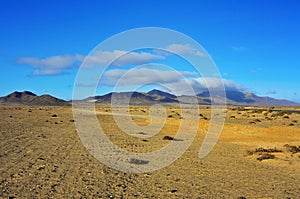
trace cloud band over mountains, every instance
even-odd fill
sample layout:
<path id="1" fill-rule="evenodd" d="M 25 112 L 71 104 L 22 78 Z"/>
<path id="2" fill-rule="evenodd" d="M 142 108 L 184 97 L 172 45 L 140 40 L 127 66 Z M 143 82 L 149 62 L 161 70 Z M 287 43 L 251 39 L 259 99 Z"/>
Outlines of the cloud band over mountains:
<path id="1" fill-rule="evenodd" d="M 177 95 L 189 95 L 187 87 L 192 87 L 197 92 L 209 89 L 216 89 L 223 88 L 223 84 L 227 90 L 244 90 L 243 86 L 233 81 L 225 79 L 221 79 L 213 77 L 199 77 L 199 75 L 194 72 L 188 71 L 166 70 L 162 70 L 144 67 L 136 68 L 134 67 L 153 62 L 158 62 L 164 60 L 171 54 L 186 55 L 192 55 L 200 57 L 208 56 L 187 44 L 171 44 L 165 48 L 165 52 L 157 50 L 144 52 L 130 52 L 122 50 L 106 51 L 96 51 L 88 56 L 78 54 L 76 55 L 68 55 L 70 54 L 47 57 L 42 59 L 34 57 L 24 57 L 17 60 L 19 64 L 30 66 L 33 70 L 31 75 L 37 76 L 40 75 L 58 75 L 65 74 L 77 67 L 83 62 L 82 66 L 88 68 L 95 65 L 104 66 L 110 65 L 112 68 L 104 73 L 100 83 L 105 86 L 112 87 L 122 78 L 122 85 L 133 86 L 142 85 L 152 83 L 161 84 L 170 89 Z M 82 83 L 83 86 L 93 86 L 97 85 L 97 81 L 93 79 L 94 83 Z M 122 69 L 126 66 L 134 66 L 130 69 Z"/>

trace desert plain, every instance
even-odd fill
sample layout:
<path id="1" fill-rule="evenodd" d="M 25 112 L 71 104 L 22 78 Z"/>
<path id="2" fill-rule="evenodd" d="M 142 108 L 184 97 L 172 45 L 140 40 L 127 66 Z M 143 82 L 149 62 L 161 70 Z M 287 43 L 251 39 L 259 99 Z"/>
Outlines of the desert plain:
<path id="1" fill-rule="evenodd" d="M 190 146 L 183 155 L 167 167 L 152 172 L 142 173 L 126 173 L 111 168 L 103 164 L 93 157 L 84 146 L 77 132 L 71 107 L 39 106 L 0 106 L 0 198 L 240 198 L 300 198 L 300 108 L 260 107 L 228 107 L 224 110 L 227 114 L 220 138 L 211 152 L 205 157 L 201 159 L 198 155 L 202 143 L 207 132 L 211 117 L 211 111 L 209 107 L 200 107 L 199 121 L 189 121 L 194 125 L 199 125 L 195 138 Z M 111 107 L 100 106 L 96 108 L 99 123 L 113 143 L 128 151 L 141 152 L 157 150 L 172 141 L 181 122 L 190 118 L 181 117 L 180 108 L 172 107 L 166 107 L 167 116 L 164 126 L 160 132 L 153 137 L 143 138 L 132 137 L 122 132 L 114 121 Z M 122 117 L 130 117 L 140 126 L 149 124 L 148 114 L 150 110 L 146 107 L 131 107 L 127 114 Z"/>

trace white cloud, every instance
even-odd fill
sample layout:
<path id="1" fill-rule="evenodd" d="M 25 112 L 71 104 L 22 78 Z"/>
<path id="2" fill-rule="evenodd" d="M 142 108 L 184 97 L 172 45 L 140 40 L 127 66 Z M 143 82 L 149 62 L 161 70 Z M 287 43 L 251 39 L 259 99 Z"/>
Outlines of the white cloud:
<path id="1" fill-rule="evenodd" d="M 64 73 L 64 69 L 69 68 L 76 62 L 76 57 L 75 57 L 71 55 L 62 55 L 60 56 L 53 56 L 41 59 L 40 58 L 30 57 L 25 57 L 18 59 L 17 63 L 21 64 L 25 64 L 30 66 L 34 68 L 34 71 L 31 73 L 34 75 L 56 75 Z"/>
<path id="2" fill-rule="evenodd" d="M 173 83 L 179 81 L 184 77 L 191 77 L 197 75 L 193 72 L 183 71 L 176 72 L 178 71 L 169 71 L 171 70 L 164 71 L 155 69 L 143 68 L 133 68 L 135 69 L 127 70 L 114 70 L 106 71 L 104 74 L 104 78 L 103 76 L 104 81 L 103 83 L 107 85 L 113 86 L 120 80 L 121 85 L 142 85 L 152 83 L 165 84 L 169 83 Z"/>
<path id="3" fill-rule="evenodd" d="M 68 67 L 74 63 L 76 59 L 75 58 L 74 56 L 68 55 L 63 55 L 61 56 L 53 56 L 42 59 L 31 57 L 20 58 L 18 61 L 20 64 L 27 64 L 35 67 L 56 68 L 63 68 Z"/>
<path id="4" fill-rule="evenodd" d="M 167 46 L 166 50 L 167 50 L 173 53 L 183 55 L 188 55 L 186 54 L 195 55 L 200 57 L 204 57 L 207 55 L 203 52 L 201 52 L 191 46 L 192 45 L 186 44 L 170 44 L 172 45 Z"/>
<path id="5" fill-rule="evenodd" d="M 177 95 L 190 95 L 193 93 L 186 92 L 189 90 L 189 86 L 193 88 L 196 94 L 200 93 L 207 90 L 208 89 L 219 90 L 223 88 L 223 87 L 227 90 L 231 90 L 240 91 L 245 90 L 243 86 L 231 80 L 215 78 L 206 78 L 200 77 L 202 78 L 193 78 L 183 79 L 180 81 L 172 83 L 165 85 Z"/>
<path id="6" fill-rule="evenodd" d="M 58 75 L 66 73 L 66 69 L 72 67 L 74 63 L 79 62 L 85 61 L 86 66 L 93 64 L 99 64 L 104 65 L 108 64 L 116 59 L 118 59 L 111 65 L 115 66 L 138 65 L 145 64 L 157 60 L 161 60 L 165 58 L 164 56 L 149 53 L 145 52 L 131 52 L 116 50 L 112 52 L 104 51 L 97 51 L 92 55 L 86 57 L 82 55 L 75 55 L 77 56 L 69 55 L 65 55 L 53 56 L 47 57 L 42 59 L 34 57 L 24 57 L 17 60 L 18 64 L 25 64 L 30 66 L 34 68 L 32 75 Z"/>
<path id="7" fill-rule="evenodd" d="M 165 57 L 158 55 L 145 52 L 131 52 L 119 50 L 116 50 L 112 52 L 104 51 L 98 51 L 89 56 L 86 57 L 81 55 L 77 55 L 77 59 L 81 61 L 85 60 L 85 64 L 88 66 L 92 64 L 96 64 L 107 65 L 114 61 L 112 64 L 114 66 L 135 65 L 139 65 L 148 63 L 151 61 L 159 60 L 163 60 Z"/>
<path id="8" fill-rule="evenodd" d="M 207 78 L 202 78 L 196 77 L 196 73 L 185 71 L 163 71 L 155 69 L 143 68 L 138 69 L 124 70 L 112 70 L 105 72 L 101 83 L 107 86 L 115 86 L 119 80 L 119 86 L 128 86 L 143 85 L 152 83 L 157 84 L 161 84 L 164 86 L 160 89 L 164 90 L 163 87 L 168 90 L 177 95 L 191 95 L 195 94 L 191 92 L 191 87 L 195 92 L 196 94 L 200 93 L 208 89 L 219 90 L 223 88 L 228 90 L 242 91 L 246 89 L 241 85 L 231 80 L 225 79 L 213 78 L 215 77 Z"/>

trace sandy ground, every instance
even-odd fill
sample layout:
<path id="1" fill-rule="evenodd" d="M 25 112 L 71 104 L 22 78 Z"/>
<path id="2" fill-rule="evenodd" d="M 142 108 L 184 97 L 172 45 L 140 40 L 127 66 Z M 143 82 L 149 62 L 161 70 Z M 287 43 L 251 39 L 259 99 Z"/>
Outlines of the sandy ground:
<path id="1" fill-rule="evenodd" d="M 209 155 L 202 159 L 198 157 L 200 147 L 208 128 L 211 116 L 210 109 L 201 109 L 199 129 L 193 143 L 183 155 L 168 167 L 152 172 L 140 174 L 126 173 L 109 168 L 95 159 L 83 145 L 76 131 L 75 125 L 70 107 L 0 107 L 0 198 L 300 198 L 300 152 L 293 151 L 291 146 L 300 146 L 300 114 L 267 108 L 251 109 L 232 107 L 227 110 L 227 118 L 220 139 Z M 129 151 L 142 152 L 156 150 L 166 145 L 171 141 L 162 139 L 166 136 L 174 136 L 182 120 L 189 120 L 181 117 L 180 110 L 175 108 L 168 108 L 166 124 L 160 133 L 150 138 L 143 139 L 129 136 L 123 133 L 114 122 L 110 108 L 97 108 L 99 122 L 106 131 L 107 136 L 117 145 Z M 133 120 L 140 125 L 147 125 L 150 121 L 147 108 L 135 107 L 129 111 L 133 116 Z M 273 159 L 256 160 L 266 154 L 271 155 Z"/>

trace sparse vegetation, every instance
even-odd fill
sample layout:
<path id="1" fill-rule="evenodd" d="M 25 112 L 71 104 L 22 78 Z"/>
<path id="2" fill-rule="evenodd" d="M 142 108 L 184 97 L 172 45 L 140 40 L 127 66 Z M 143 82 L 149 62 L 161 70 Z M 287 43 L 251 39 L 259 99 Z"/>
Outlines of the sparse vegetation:
<path id="1" fill-rule="evenodd" d="M 286 147 L 287 150 L 292 153 L 296 153 L 300 152 L 300 146 L 295 146 L 286 144 L 286 145 L 283 146 Z"/>
<path id="2" fill-rule="evenodd" d="M 164 135 L 163 140 L 174 140 L 174 138 L 170 136 L 165 136 Z"/>
<path id="3" fill-rule="evenodd" d="M 140 165 L 144 164 L 148 164 L 150 162 L 148 160 L 144 160 L 133 158 L 131 158 L 129 162 L 132 164 Z"/>
<path id="4" fill-rule="evenodd" d="M 275 153 L 282 152 L 284 151 L 275 148 L 273 149 L 266 149 L 262 147 L 258 147 L 260 148 L 255 149 L 255 152 L 258 153 Z"/>
<path id="5" fill-rule="evenodd" d="M 248 150 L 247 153 L 248 156 L 257 155 L 258 155 L 257 160 L 260 161 L 267 159 L 275 159 L 275 155 L 270 153 L 279 153 L 283 152 L 282 150 L 274 148 L 270 148 L 268 149 L 261 147 L 260 147 L 253 150 Z"/>
<path id="6" fill-rule="evenodd" d="M 1 178 L 2 182 L 0 186 L 4 193 L 3 198 L 8 198 L 8 195 L 24 196 L 24 198 L 33 198 L 49 194 L 49 197 L 61 197 L 64 190 L 66 195 L 74 193 L 79 197 L 109 198 L 111 195 L 115 198 L 124 197 L 132 198 L 155 197 L 159 198 L 168 197 L 179 197 L 186 196 L 191 198 L 206 197 L 213 192 L 225 188 L 226 192 L 216 193 L 215 198 L 229 197 L 243 199 L 264 195 L 273 185 L 281 185 L 278 189 L 271 190 L 269 194 L 279 194 L 278 198 L 285 198 L 299 195 L 299 185 L 300 151 L 299 134 L 300 114 L 289 115 L 290 119 L 283 119 L 283 116 L 274 118 L 270 121 L 272 112 L 267 115 L 255 113 L 256 117 L 252 117 L 250 106 L 245 111 L 233 112 L 228 109 L 226 120 L 220 142 L 206 159 L 198 159 L 199 148 L 205 138 L 210 124 L 205 119 L 212 118 L 214 113 L 202 106 L 198 112 L 190 111 L 200 120 L 197 135 L 193 143 L 179 159 L 168 167 L 155 171 L 151 175 L 144 173 L 140 174 L 120 172 L 99 163 L 85 148 L 76 132 L 75 119 L 69 107 L 42 107 L 43 111 L 39 111 L 39 107 L 25 107 L 20 112 L 13 107 L 6 107 L 1 110 L 1 128 L 3 148 L 0 157 L 2 163 L 3 174 Z M 110 110 L 106 107 L 95 107 L 98 112 L 97 119 L 109 139 L 120 148 L 135 153 L 146 153 L 159 150 L 174 141 L 175 147 L 179 146 L 189 139 L 189 128 L 182 132 L 187 134 L 175 136 L 180 124 L 179 116 L 175 113 L 182 113 L 179 108 L 167 107 L 166 112 L 158 111 L 156 117 L 151 118 L 153 123 L 157 122 L 155 118 L 161 118 L 166 121 L 164 128 L 151 137 L 152 133 L 145 129 L 132 129 L 129 134 L 122 132 L 113 119 Z M 125 161 L 131 168 L 152 166 L 153 161 L 145 157 L 130 156 Z M 150 111 L 143 107 L 139 108 L 131 108 L 133 117 L 140 126 L 150 121 L 146 114 Z M 239 185 L 246 180 L 257 183 L 254 192 L 249 191 L 248 187 Z M 212 182 L 200 177 L 199 171 L 214 173 L 210 176 Z M 185 120 L 194 128 L 199 120 L 191 120 L 187 116 Z M 181 183 L 190 182 L 189 186 L 197 188 L 195 189 L 181 188 Z M 67 183 L 76 181 L 73 193 Z M 128 109 L 118 107 L 116 112 L 124 113 Z M 282 107 L 276 107 L 273 113 L 277 113 Z M 284 190 L 291 190 L 294 194 L 287 194 Z M 218 183 L 219 178 L 225 179 L 222 183 Z M 171 115 L 171 119 L 162 117 Z M 33 113 L 28 113 L 29 108 L 31 108 Z M 171 156 L 166 153 L 166 158 L 170 158 Z M 250 120 L 255 125 L 249 125 Z M 293 127 L 287 126 L 294 123 Z M 201 192 L 196 190 L 201 187 Z M 159 110 L 153 109 L 154 113 Z M 147 110 L 145 114 L 142 110 Z M 106 108 L 109 112 L 105 113 Z"/>
<path id="7" fill-rule="evenodd" d="M 165 136 L 164 135 L 163 140 L 170 140 L 179 141 L 183 141 L 181 139 L 177 139 L 173 137 L 169 136 Z"/>
<path id="8" fill-rule="evenodd" d="M 256 159 L 259 161 L 260 161 L 268 159 L 275 159 L 275 155 L 268 153 L 264 154 L 261 155 L 261 156 Z"/>

